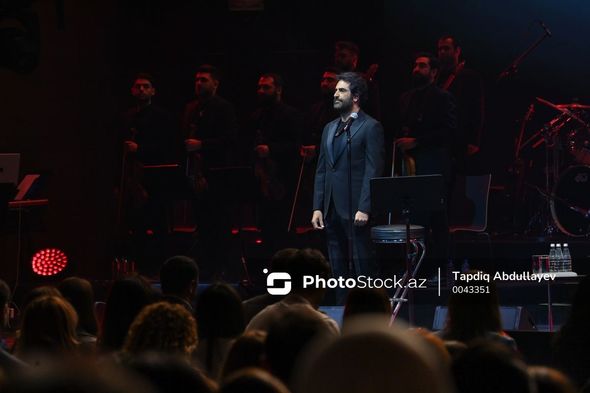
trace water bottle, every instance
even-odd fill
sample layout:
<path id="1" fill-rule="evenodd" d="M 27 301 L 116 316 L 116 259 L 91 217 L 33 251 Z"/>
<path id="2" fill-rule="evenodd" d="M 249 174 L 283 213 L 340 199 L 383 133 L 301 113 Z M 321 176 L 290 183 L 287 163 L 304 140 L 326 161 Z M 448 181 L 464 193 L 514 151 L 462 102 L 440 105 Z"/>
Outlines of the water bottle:
<path id="1" fill-rule="evenodd" d="M 449 258 L 446 268 L 446 279 L 447 287 L 451 287 L 454 286 L 454 278 L 453 273 L 454 267 L 454 263 L 453 259 Z"/>
<path id="2" fill-rule="evenodd" d="M 556 263 L 557 271 L 559 272 L 564 271 L 564 267 L 563 260 L 564 262 L 563 256 L 563 252 L 561 246 L 562 245 L 558 243 L 557 245 L 556 243 Z"/>
<path id="3" fill-rule="evenodd" d="M 549 259 L 549 270 L 550 272 L 554 272 L 558 271 L 556 265 L 556 251 L 555 244 L 551 242 L 550 246 Z"/>
<path id="4" fill-rule="evenodd" d="M 572 260 L 568 245 L 569 244 L 565 243 L 563 245 L 563 263 L 564 271 L 569 272 L 573 271 L 572 270 Z"/>

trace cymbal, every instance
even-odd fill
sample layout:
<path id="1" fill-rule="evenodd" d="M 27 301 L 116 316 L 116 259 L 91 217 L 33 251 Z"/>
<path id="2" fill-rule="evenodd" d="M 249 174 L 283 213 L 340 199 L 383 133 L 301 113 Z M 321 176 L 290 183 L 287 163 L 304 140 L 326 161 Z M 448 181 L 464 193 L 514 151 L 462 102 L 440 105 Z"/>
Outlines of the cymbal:
<path id="1" fill-rule="evenodd" d="M 590 105 L 586 105 L 577 103 L 571 103 L 569 104 L 558 104 L 555 106 L 559 108 L 574 109 L 590 109 Z"/>
<path id="2" fill-rule="evenodd" d="M 556 110 L 577 121 L 583 125 L 583 126 L 588 127 L 589 125 L 583 120 L 574 113 L 569 110 L 569 107 L 561 107 L 558 105 L 552 103 L 540 97 L 536 97 L 536 100 L 539 102 Z"/>

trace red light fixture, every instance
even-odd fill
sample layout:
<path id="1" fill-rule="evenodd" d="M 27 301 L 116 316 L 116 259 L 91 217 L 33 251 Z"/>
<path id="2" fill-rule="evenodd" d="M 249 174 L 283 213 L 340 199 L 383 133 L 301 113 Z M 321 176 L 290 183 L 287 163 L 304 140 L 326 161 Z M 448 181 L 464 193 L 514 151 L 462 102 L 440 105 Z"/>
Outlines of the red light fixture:
<path id="1" fill-rule="evenodd" d="M 68 262 L 68 258 L 64 252 L 55 248 L 48 248 L 37 252 L 32 259 L 32 268 L 35 273 L 42 276 L 51 276 L 60 273 L 66 266 Z"/>

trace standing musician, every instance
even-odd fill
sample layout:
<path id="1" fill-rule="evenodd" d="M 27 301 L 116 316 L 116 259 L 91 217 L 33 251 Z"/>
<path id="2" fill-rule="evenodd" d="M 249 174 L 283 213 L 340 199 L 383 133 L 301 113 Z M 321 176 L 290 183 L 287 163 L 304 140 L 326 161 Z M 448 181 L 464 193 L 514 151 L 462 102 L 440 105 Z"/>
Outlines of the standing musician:
<path id="1" fill-rule="evenodd" d="M 321 97 L 315 102 L 311 106 L 305 115 L 305 129 L 301 139 L 302 146 L 300 148 L 299 153 L 301 157 L 300 178 L 298 193 L 294 202 L 294 221 L 303 222 L 309 226 L 309 212 L 312 208 L 313 191 L 316 166 L 320 143 L 323 130 L 326 125 L 338 116 L 338 112 L 334 109 L 333 102 L 333 98 L 337 82 L 338 72 L 334 67 L 326 67 L 322 75 L 320 82 L 320 90 Z"/>
<path id="2" fill-rule="evenodd" d="M 429 53 L 420 53 L 415 56 L 412 77 L 415 87 L 402 95 L 400 105 L 400 134 L 396 144 L 403 154 L 404 165 L 406 170 L 405 175 L 417 175 L 442 174 L 446 185 L 447 196 L 449 195 L 453 177 L 451 153 L 456 127 L 455 107 L 452 95 L 436 86 L 435 81 L 439 70 L 438 59 Z M 429 227 L 432 233 L 432 243 L 433 255 L 437 263 L 444 267 L 448 254 L 448 221 L 446 211 L 434 213 L 430 217 L 419 213 L 412 218 L 412 222 Z"/>
<path id="3" fill-rule="evenodd" d="M 453 94 L 456 103 L 457 127 L 453 151 L 454 164 L 456 172 L 463 174 L 482 172 L 481 164 L 478 159 L 483 128 L 485 108 L 484 92 L 482 79 L 477 72 L 465 66 L 465 60 L 461 61 L 462 49 L 453 35 L 445 35 L 438 39 L 438 57 L 440 64 L 440 71 L 436 83 L 440 88 Z"/>
<path id="4" fill-rule="evenodd" d="M 353 42 L 347 41 L 337 41 L 334 46 L 334 66 L 338 72 L 358 72 L 360 49 L 358 45 Z M 366 80 L 368 88 L 368 97 L 365 106 L 365 111 L 374 118 L 380 120 L 381 116 L 380 94 L 378 85 L 374 78 L 378 68 L 378 64 L 371 64 L 366 72 L 361 74 Z"/>
<path id="5" fill-rule="evenodd" d="M 384 132 L 380 123 L 360 109 L 367 98 L 367 83 L 359 73 L 348 72 L 339 75 L 333 100 L 334 107 L 339 113 L 339 117 L 326 125 L 322 135 L 315 179 L 312 224 L 315 229 L 326 229 L 328 252 L 333 274 L 337 276 L 364 275 L 375 275 L 378 270 L 370 236 L 369 220 L 371 212 L 369 179 L 382 175 L 384 163 Z M 352 180 L 352 206 L 349 205 L 349 161 L 347 155 L 347 143 L 350 143 Z M 352 240 L 353 262 L 354 272 L 348 270 L 349 236 Z M 350 235 L 350 207 L 353 213 L 354 229 Z M 343 290 L 337 293 L 338 302 L 345 300 Z M 350 135 L 350 142 L 347 141 L 347 130 Z"/>
<path id="6" fill-rule="evenodd" d="M 220 82 L 220 75 L 216 67 L 207 64 L 199 66 L 195 74 L 195 99 L 186 105 L 182 121 L 182 128 L 185 138 L 184 143 L 187 156 L 186 163 L 186 171 L 190 186 L 194 192 L 193 208 L 201 247 L 202 259 L 213 265 L 217 275 L 221 275 L 227 265 L 230 237 L 230 209 L 221 202 L 224 198 L 220 194 L 223 190 L 214 190 L 210 184 L 211 168 L 222 168 L 232 165 L 238 129 L 234 106 L 217 94 Z"/>
<path id="7" fill-rule="evenodd" d="M 140 73 L 135 78 L 130 91 L 136 103 L 123 114 L 121 134 L 124 148 L 121 172 L 119 212 L 120 220 L 125 222 L 127 229 L 134 233 L 143 232 L 165 232 L 168 228 L 165 202 L 161 197 L 161 190 L 155 185 L 148 186 L 145 182 L 145 174 L 144 166 L 176 163 L 180 146 L 177 129 L 174 125 L 173 118 L 169 112 L 151 102 L 156 93 L 153 77 L 146 73 Z"/>
<path id="8" fill-rule="evenodd" d="M 257 88 L 258 107 L 251 116 L 248 128 L 252 136 L 255 172 L 258 182 L 260 194 L 258 208 L 259 225 L 269 249 L 273 253 L 280 248 L 284 248 L 285 244 L 293 194 L 297 180 L 298 154 L 298 141 L 301 134 L 302 124 L 302 117 L 296 109 L 284 103 L 282 97 L 284 84 L 280 75 L 272 73 L 260 75 Z"/>

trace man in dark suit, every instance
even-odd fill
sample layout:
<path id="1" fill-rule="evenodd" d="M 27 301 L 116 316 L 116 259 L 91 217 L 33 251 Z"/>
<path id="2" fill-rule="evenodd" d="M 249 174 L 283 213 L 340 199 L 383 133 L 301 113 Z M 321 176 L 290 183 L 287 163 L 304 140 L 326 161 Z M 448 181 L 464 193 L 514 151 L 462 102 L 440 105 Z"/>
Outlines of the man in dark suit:
<path id="1" fill-rule="evenodd" d="M 473 174 L 484 173 L 480 149 L 483 132 L 485 109 L 485 98 L 482 78 L 476 71 L 465 66 L 465 60 L 461 61 L 462 49 L 454 35 L 444 35 L 438 41 L 438 58 L 440 62 L 440 69 L 436 83 L 438 87 L 451 93 L 455 98 L 456 105 L 457 127 L 453 149 L 454 170 L 460 174 Z"/>
<path id="2" fill-rule="evenodd" d="M 456 130 L 456 120 L 454 99 L 451 94 L 437 87 L 434 83 L 439 69 L 438 59 L 431 54 L 425 53 L 420 53 L 415 57 L 412 75 L 415 88 L 403 94 L 401 98 L 400 109 L 401 130 L 396 143 L 402 154 L 407 168 L 405 175 L 419 175 L 442 174 L 444 178 L 447 196 L 449 196 L 453 180 L 452 152 Z M 430 258 L 426 263 L 426 273 L 438 266 L 444 266 L 448 257 L 448 220 L 446 211 L 432 213 L 423 211 L 412 212 L 412 222 L 429 228 L 432 233 L 429 251 Z"/>
<path id="3" fill-rule="evenodd" d="M 370 237 L 369 218 L 371 212 L 369 179 L 382 175 L 384 160 L 384 133 L 381 124 L 360 109 L 367 96 L 367 83 L 359 73 L 348 72 L 339 75 L 334 96 L 334 108 L 339 112 L 340 117 L 327 124 L 322 135 L 315 179 L 312 224 L 315 229 L 326 229 L 329 256 L 334 276 L 365 275 L 373 275 L 377 273 L 376 261 Z M 348 127 L 350 132 L 352 179 L 352 207 L 354 226 L 352 237 L 354 272 L 348 270 L 348 243 L 350 223 L 349 210 L 349 161 L 347 155 L 347 135 Z"/>

